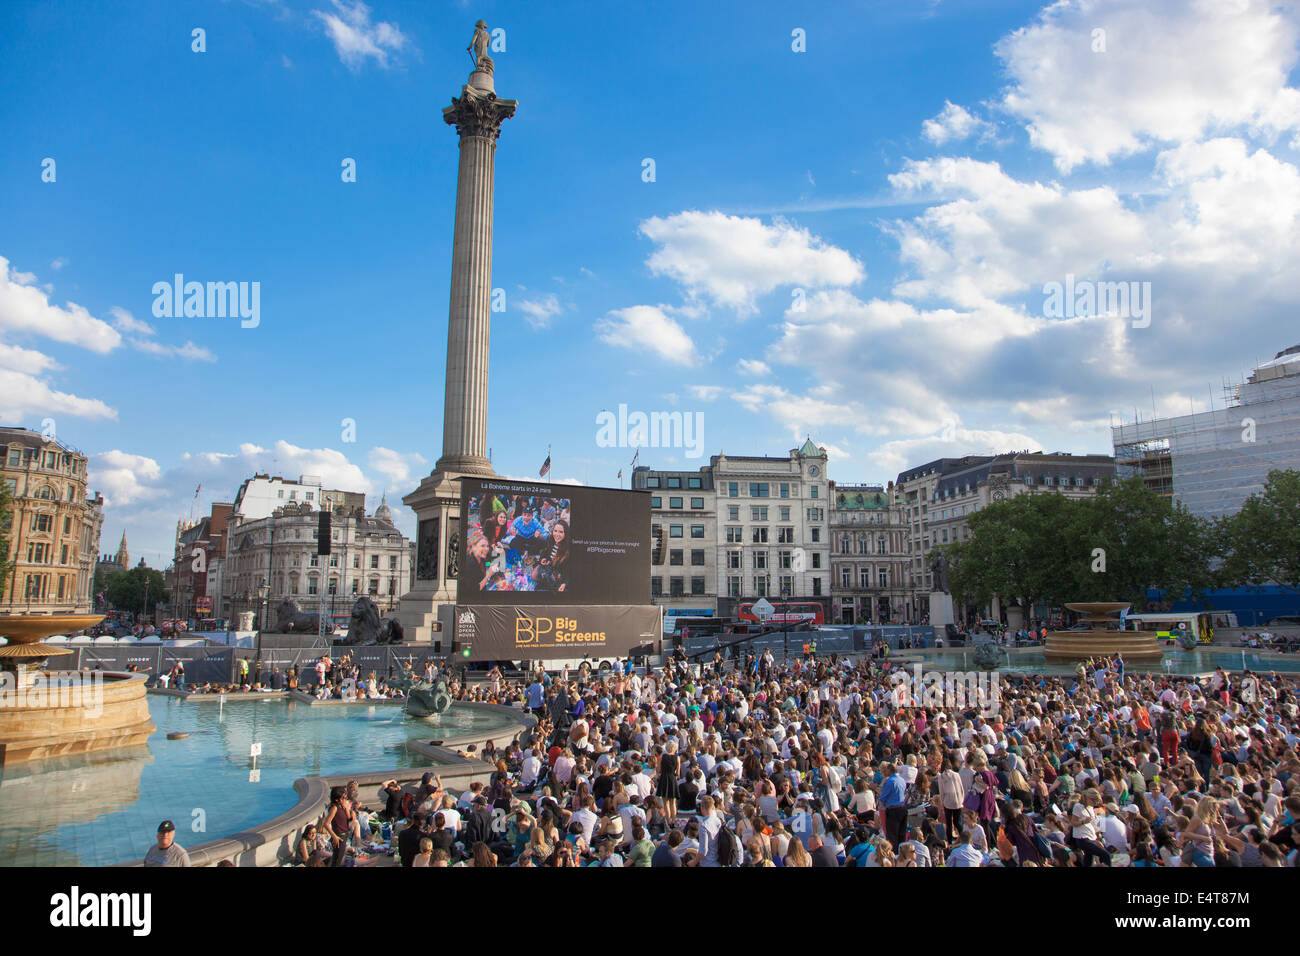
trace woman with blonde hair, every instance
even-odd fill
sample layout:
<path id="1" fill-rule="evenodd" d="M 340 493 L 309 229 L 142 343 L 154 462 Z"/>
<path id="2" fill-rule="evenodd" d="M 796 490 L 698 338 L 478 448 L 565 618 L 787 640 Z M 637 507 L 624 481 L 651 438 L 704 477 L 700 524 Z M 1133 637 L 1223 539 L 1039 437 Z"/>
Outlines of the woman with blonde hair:
<path id="1" fill-rule="evenodd" d="M 784 862 L 784 867 L 808 868 L 812 866 L 811 857 L 801 841 L 795 838 L 791 838 Z"/>

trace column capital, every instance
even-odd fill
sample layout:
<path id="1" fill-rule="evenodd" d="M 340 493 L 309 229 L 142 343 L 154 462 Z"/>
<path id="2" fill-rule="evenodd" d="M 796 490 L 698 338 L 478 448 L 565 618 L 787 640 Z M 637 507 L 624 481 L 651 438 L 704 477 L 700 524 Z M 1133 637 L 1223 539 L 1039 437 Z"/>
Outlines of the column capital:
<path id="1" fill-rule="evenodd" d="M 452 98 L 452 105 L 443 109 L 443 122 L 455 126 L 460 137 L 484 137 L 495 142 L 499 136 L 501 123 L 514 115 L 518 101 L 499 99 L 494 93 L 481 91 L 467 85 L 462 90 L 462 96 Z"/>

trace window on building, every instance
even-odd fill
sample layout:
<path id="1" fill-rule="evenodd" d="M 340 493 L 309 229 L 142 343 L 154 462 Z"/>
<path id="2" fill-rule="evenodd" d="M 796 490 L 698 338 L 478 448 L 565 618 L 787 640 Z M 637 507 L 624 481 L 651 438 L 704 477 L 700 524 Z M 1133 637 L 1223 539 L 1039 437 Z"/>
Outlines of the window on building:
<path id="1" fill-rule="evenodd" d="M 645 479 L 646 487 L 649 488 L 658 488 L 661 486 L 659 477 L 655 476 L 649 476 Z"/>
<path id="2" fill-rule="evenodd" d="M 753 567 L 757 570 L 765 570 L 767 567 L 768 552 L 761 550 L 757 550 L 753 552 Z"/>
<path id="3" fill-rule="evenodd" d="M 652 496 L 651 500 L 652 508 L 662 508 L 662 500 L 660 496 Z"/>
<path id="4" fill-rule="evenodd" d="M 819 552 L 814 552 L 812 555 L 812 567 L 819 570 L 822 566 L 821 561 L 823 555 Z"/>
<path id="5" fill-rule="evenodd" d="M 701 549 L 693 549 L 691 552 L 690 562 L 692 566 L 705 566 L 705 551 Z"/>
<path id="6" fill-rule="evenodd" d="M 766 506 L 760 507 L 751 507 L 751 521 L 768 521 L 768 510 Z"/>
<path id="7" fill-rule="evenodd" d="M 877 541 L 877 554 L 884 555 L 887 553 L 886 546 L 886 538 L 883 536 L 878 536 Z"/>
<path id="8" fill-rule="evenodd" d="M 683 506 L 683 497 L 670 497 L 669 502 L 669 507 L 673 509 L 681 509 Z"/>
<path id="9" fill-rule="evenodd" d="M 728 576 L 728 596 L 734 598 L 739 598 L 741 595 L 741 576 Z"/>
<path id="10" fill-rule="evenodd" d="M 865 589 L 871 587 L 871 578 L 869 569 L 864 568 L 859 570 L 859 586 Z"/>
<path id="11" fill-rule="evenodd" d="M 821 529 L 817 527 L 810 528 L 811 536 L 811 540 L 814 544 L 820 542 L 820 533 Z"/>
<path id="12" fill-rule="evenodd" d="M 842 555 L 846 555 L 850 554 L 850 536 L 842 533 L 840 541 L 840 552 Z"/>
<path id="13" fill-rule="evenodd" d="M 810 497 L 815 499 L 819 497 L 819 486 L 815 484 L 810 486 Z"/>
<path id="14" fill-rule="evenodd" d="M 353 578 L 351 582 L 351 594 L 355 595 L 359 593 L 359 579 Z"/>
<path id="15" fill-rule="evenodd" d="M 819 577 L 815 577 L 811 579 L 813 596 L 820 596 L 822 593 L 822 579 Z"/>
<path id="16" fill-rule="evenodd" d="M 694 576 L 690 578 L 691 595 L 696 596 L 705 594 L 705 578 L 700 576 Z"/>
<path id="17" fill-rule="evenodd" d="M 684 578 L 680 576 L 675 576 L 669 578 L 670 588 L 670 596 L 684 596 Z"/>
<path id="18" fill-rule="evenodd" d="M 688 489 L 702 489 L 702 478 L 698 477 L 690 477 L 688 480 Z"/>
<path id="19" fill-rule="evenodd" d="M 752 530 L 752 543 L 768 543 L 768 527 L 754 527 Z"/>
<path id="20" fill-rule="evenodd" d="M 783 569 L 791 569 L 792 552 L 785 550 L 778 550 L 778 568 Z"/>
<path id="21" fill-rule="evenodd" d="M 742 552 L 738 550 L 728 551 L 728 567 L 731 569 L 741 569 L 742 565 Z"/>
<path id="22" fill-rule="evenodd" d="M 878 583 L 881 588 L 888 588 L 888 570 L 883 568 L 878 570 Z"/>
<path id="23" fill-rule="evenodd" d="M 769 487 L 768 483 L 749 483 L 749 496 L 763 498 L 769 497 Z"/>
<path id="24" fill-rule="evenodd" d="M 680 489 L 682 486 L 680 477 L 669 477 L 667 480 L 667 487 L 670 489 Z"/>
<path id="25" fill-rule="evenodd" d="M 662 578 L 661 576 L 651 576 L 651 595 L 655 597 L 662 596 L 663 591 Z"/>
<path id="26" fill-rule="evenodd" d="M 778 527 L 778 543 L 794 543 L 794 531 L 793 527 Z"/>
<path id="27" fill-rule="evenodd" d="M 726 539 L 727 543 L 741 543 L 743 540 L 743 528 L 736 526 L 727 526 L 726 531 Z"/>
<path id="28" fill-rule="evenodd" d="M 841 587 L 848 590 L 851 586 L 851 569 L 845 567 L 841 569 Z"/>
<path id="29" fill-rule="evenodd" d="M 669 534 L 671 538 L 683 538 L 683 530 L 684 526 L 679 524 L 673 524 L 669 526 Z"/>
<path id="30" fill-rule="evenodd" d="M 690 529 L 691 537 L 701 539 L 705 537 L 705 526 L 702 524 L 693 524 Z"/>
<path id="31" fill-rule="evenodd" d="M 319 556 L 313 553 L 310 556 L 309 567 L 319 567 Z"/>
<path id="32" fill-rule="evenodd" d="M 318 595 L 318 579 L 314 576 L 310 576 L 308 579 L 308 595 Z M 316 564 L 313 560 L 313 566 Z"/>
<path id="33" fill-rule="evenodd" d="M 690 500 L 690 508 L 693 510 L 704 510 L 704 497 L 692 497 Z"/>
<path id="34" fill-rule="evenodd" d="M 789 506 L 781 506 L 779 512 L 781 521 L 790 521 L 790 514 L 791 510 Z"/>
<path id="35" fill-rule="evenodd" d="M 754 578 L 754 592 L 757 596 L 762 597 L 766 596 L 768 592 L 768 579 L 766 575 L 756 575 Z"/>
<path id="36" fill-rule="evenodd" d="M 388 565 L 389 570 L 398 570 L 398 555 L 390 555 Z"/>
<path id="37" fill-rule="evenodd" d="M 739 486 L 738 482 L 728 482 L 728 497 L 739 497 Z"/>
<path id="38" fill-rule="evenodd" d="M 683 565 L 683 557 L 684 553 L 683 549 L 671 549 L 669 553 L 669 564 L 672 566 L 679 566 Z"/>
<path id="39" fill-rule="evenodd" d="M 739 521 L 739 506 L 728 506 L 728 520 L 733 521 Z"/>
<path id="40" fill-rule="evenodd" d="M 11 467 L 19 467 L 21 464 L 22 448 L 10 448 L 8 456 L 8 465 Z"/>

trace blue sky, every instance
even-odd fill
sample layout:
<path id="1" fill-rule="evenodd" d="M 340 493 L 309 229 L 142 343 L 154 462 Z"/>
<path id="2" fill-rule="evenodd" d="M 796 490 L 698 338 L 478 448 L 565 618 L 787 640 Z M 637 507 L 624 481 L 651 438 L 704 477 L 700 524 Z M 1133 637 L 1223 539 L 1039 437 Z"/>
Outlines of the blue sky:
<path id="1" fill-rule="evenodd" d="M 0 15 L 0 422 L 37 427 L 52 418 L 59 438 L 91 455 L 91 483 L 110 499 L 104 550 L 126 529 L 134 552 L 160 564 L 200 482 L 199 510 L 232 494 L 253 470 L 322 475 L 328 483 L 395 499 L 414 488 L 439 454 L 457 138 L 439 115 L 467 78 L 473 20 L 504 30 L 505 49 L 495 51 L 497 93 L 520 101 L 497 149 L 494 286 L 505 290 L 506 311 L 493 316 L 489 441 L 499 473 L 534 475 L 551 444 L 556 477 L 613 486 L 634 450 L 597 446 L 595 418 L 604 408 L 703 414 L 705 458 L 688 459 L 680 448 L 642 450 L 642 464 L 697 468 L 711 453 L 782 454 L 808 435 L 829 448 L 834 479 L 883 482 L 930 457 L 1021 448 L 1108 453 L 1110 417 L 1183 412 L 1219 401 L 1219 383 L 1296 342 L 1300 224 L 1296 10 L 1289 4 L 1077 0 L 1051 5 L 1017 2 L 617 4 L 262 2 L 4 3 Z M 152 287 L 179 272 L 191 280 L 260 282 L 261 321 L 154 317 Z M 1045 316 L 1043 285 L 1067 279 L 1150 284 L 1150 315 Z M 356 160 L 357 182 L 341 182 L 343 159 Z M 192 29 L 204 29 L 206 52 L 192 52 Z M 356 420 L 356 441 L 343 441 L 342 419 Z M 41 181 L 44 159 L 55 160 L 55 182 Z"/>

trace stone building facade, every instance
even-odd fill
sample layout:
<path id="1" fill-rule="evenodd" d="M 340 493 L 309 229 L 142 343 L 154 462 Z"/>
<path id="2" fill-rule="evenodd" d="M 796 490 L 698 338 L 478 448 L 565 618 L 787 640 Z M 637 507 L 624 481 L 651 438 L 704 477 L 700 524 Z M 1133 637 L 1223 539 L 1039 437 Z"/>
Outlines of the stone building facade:
<path id="1" fill-rule="evenodd" d="M 14 500 L 9 520 L 9 557 L 13 564 L 3 584 L 0 613 L 35 614 L 84 614 L 93 611 L 92 587 L 104 516 L 102 495 L 87 498 L 87 457 L 73 448 L 39 432 L 21 428 L 0 428 L 0 470 Z"/>

